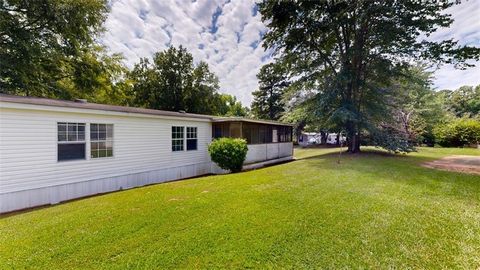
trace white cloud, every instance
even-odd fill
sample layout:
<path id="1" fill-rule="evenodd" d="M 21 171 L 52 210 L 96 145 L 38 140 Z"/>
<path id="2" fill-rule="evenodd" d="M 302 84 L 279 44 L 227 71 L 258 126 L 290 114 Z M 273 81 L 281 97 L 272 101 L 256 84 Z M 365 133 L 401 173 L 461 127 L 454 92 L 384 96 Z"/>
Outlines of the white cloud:
<path id="1" fill-rule="evenodd" d="M 454 21 L 449 28 L 440 29 L 433 33 L 430 38 L 436 41 L 453 38 L 458 41 L 460 45 L 480 46 L 480 1 L 476 0 L 470 0 L 468 1 L 462 1 L 460 5 L 455 5 L 446 10 L 446 13 L 452 14 Z M 476 85 L 480 84 L 480 61 L 475 62 L 469 62 L 476 65 L 475 67 L 464 70 L 455 69 L 452 65 L 445 65 L 435 72 L 434 86 L 438 89 L 456 89 L 463 85 Z"/>
<path id="2" fill-rule="evenodd" d="M 124 53 L 127 65 L 131 67 L 142 57 L 151 57 L 154 52 L 161 51 L 172 45 L 177 46 L 181 45 L 186 47 L 194 57 L 195 61 L 207 61 L 212 71 L 219 75 L 221 91 L 235 95 L 245 104 L 250 104 L 252 98 L 250 93 L 258 87 L 256 74 L 264 63 L 270 61 L 268 57 L 269 53 L 264 51 L 261 45 L 261 35 L 266 30 L 261 21 L 260 14 L 252 12 L 255 6 L 254 0 L 231 1 L 183 0 L 145 1 L 125 0 L 120 0 L 111 2 L 111 12 L 106 23 L 107 31 L 101 41 L 114 52 Z"/>
<path id="3" fill-rule="evenodd" d="M 178 46 L 183 45 L 191 52 L 196 61 L 206 61 L 210 66 L 211 70 L 219 76 L 221 91 L 235 95 L 245 104 L 249 105 L 252 99 L 251 92 L 258 87 L 256 75 L 262 65 L 271 61 L 270 53 L 264 51 L 261 45 L 261 36 L 266 31 L 266 27 L 261 21 L 261 15 L 254 11 L 255 4 L 254 0 L 199 0 L 195 1 L 189 0 L 113 0 L 111 4 L 111 11 L 105 25 L 107 30 L 101 41 L 110 48 L 112 52 L 119 52 L 124 54 L 127 64 L 130 68 L 142 57 L 151 57 L 154 53 L 165 49 L 170 45 Z M 460 40 L 461 44 L 475 45 L 480 46 L 480 21 L 477 17 L 480 13 L 480 1 L 470 0 L 450 8 L 456 22 L 448 29 L 442 29 L 431 35 L 432 39 L 454 38 Z M 456 88 L 461 85 L 468 84 L 480 84 L 480 67 L 463 71 L 456 70 L 449 66 L 445 66 L 436 72 L 435 84 L 439 89 L 448 88 Z"/>
<path id="4" fill-rule="evenodd" d="M 480 62 L 474 67 L 470 68 L 466 70 L 455 69 L 452 65 L 446 65 L 441 68 L 434 74 L 435 78 L 434 83 L 437 90 L 449 89 L 453 90 L 459 88 L 460 86 L 467 85 L 475 86 L 480 84 Z"/>

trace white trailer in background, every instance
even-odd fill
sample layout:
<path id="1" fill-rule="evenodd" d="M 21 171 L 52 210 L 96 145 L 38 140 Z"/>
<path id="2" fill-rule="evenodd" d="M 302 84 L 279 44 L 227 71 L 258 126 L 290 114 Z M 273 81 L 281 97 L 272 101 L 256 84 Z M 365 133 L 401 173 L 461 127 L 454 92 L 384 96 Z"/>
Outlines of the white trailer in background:
<path id="1" fill-rule="evenodd" d="M 346 137 L 344 135 L 336 133 L 330 133 L 327 135 L 327 139 L 326 143 L 329 144 L 333 145 L 339 143 L 337 144 L 342 144 L 346 142 Z"/>
<path id="2" fill-rule="evenodd" d="M 298 139 L 298 144 L 301 146 L 306 146 L 318 144 L 321 144 L 321 133 L 311 132 L 302 132 Z"/>

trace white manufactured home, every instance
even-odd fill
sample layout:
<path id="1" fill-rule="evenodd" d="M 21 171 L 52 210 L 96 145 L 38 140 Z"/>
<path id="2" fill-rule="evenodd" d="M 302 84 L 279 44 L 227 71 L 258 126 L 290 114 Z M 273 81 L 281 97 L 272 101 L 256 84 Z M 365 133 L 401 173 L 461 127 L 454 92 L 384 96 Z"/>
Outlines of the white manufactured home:
<path id="1" fill-rule="evenodd" d="M 49 204 L 96 194 L 213 173 L 222 172 L 210 159 L 207 148 L 214 137 L 234 137 L 245 138 L 249 144 L 245 167 L 250 168 L 260 165 L 290 160 L 293 154 L 292 129 L 290 125 L 276 122 L 252 120 L 240 118 L 226 118 L 204 115 L 87 103 L 83 101 L 67 101 L 5 95 L 0 95 L 0 213 Z"/>

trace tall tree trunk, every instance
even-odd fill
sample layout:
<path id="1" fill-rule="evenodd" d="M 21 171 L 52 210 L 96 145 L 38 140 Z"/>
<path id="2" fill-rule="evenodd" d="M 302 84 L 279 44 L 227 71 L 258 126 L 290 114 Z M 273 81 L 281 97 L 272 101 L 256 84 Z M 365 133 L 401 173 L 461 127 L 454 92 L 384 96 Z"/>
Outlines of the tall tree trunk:
<path id="1" fill-rule="evenodd" d="M 328 133 L 327 133 L 323 131 L 321 131 L 321 144 L 323 145 L 327 144 L 327 141 Z"/>
<path id="2" fill-rule="evenodd" d="M 356 142 L 354 146 L 354 153 L 359 153 L 360 151 L 361 141 L 360 134 L 359 132 L 356 136 L 355 134 Z"/>
<path id="3" fill-rule="evenodd" d="M 360 151 L 360 138 L 359 134 L 356 134 L 349 138 L 348 143 L 348 150 L 346 150 L 350 153 L 359 153 Z"/>
<path id="4" fill-rule="evenodd" d="M 302 135 L 302 132 L 305 127 L 306 124 L 305 121 L 300 121 L 300 123 L 296 126 L 295 131 L 297 139 L 297 143 L 301 142 L 299 140 Z"/>
<path id="5" fill-rule="evenodd" d="M 360 134 L 358 125 L 356 125 L 352 122 L 350 122 L 346 124 L 347 130 L 347 140 L 348 150 L 346 150 L 350 153 L 359 153 L 360 151 Z"/>

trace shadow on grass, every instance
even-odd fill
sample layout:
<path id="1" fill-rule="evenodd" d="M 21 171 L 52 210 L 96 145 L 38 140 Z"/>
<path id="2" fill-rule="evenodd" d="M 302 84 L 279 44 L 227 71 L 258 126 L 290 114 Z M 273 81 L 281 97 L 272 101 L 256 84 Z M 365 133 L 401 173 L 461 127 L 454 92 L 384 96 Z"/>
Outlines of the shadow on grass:
<path id="1" fill-rule="evenodd" d="M 312 166 L 312 170 L 318 170 L 320 174 L 322 169 L 338 170 L 338 174 L 343 174 L 347 177 L 353 177 L 357 176 L 375 181 L 392 182 L 400 183 L 410 186 L 416 186 L 426 194 L 454 196 L 458 199 L 465 200 L 473 200 L 478 201 L 480 198 L 480 177 L 477 175 L 460 172 L 447 171 L 423 167 L 422 164 L 428 161 L 437 159 L 438 157 L 403 154 L 393 154 L 385 151 L 374 149 L 367 149 L 357 154 L 340 153 L 336 152 L 322 153 L 300 159 L 306 161 L 308 166 Z M 330 160 L 325 164 L 324 160 Z"/>
<path id="2" fill-rule="evenodd" d="M 337 151 L 321 153 L 300 158 L 296 158 L 296 160 L 314 159 L 321 158 L 330 158 L 334 157 L 347 158 L 355 158 L 370 157 L 368 156 L 375 157 L 396 158 L 400 158 L 409 157 L 408 154 L 397 153 L 397 154 L 389 152 L 384 150 L 378 149 L 371 149 L 371 148 L 363 150 L 359 153 L 349 153 L 343 148 L 336 148 Z"/>
<path id="3" fill-rule="evenodd" d="M 112 194 L 128 191 L 145 188 L 152 187 L 152 186 L 169 184 L 176 182 L 184 181 L 203 180 L 210 176 L 215 176 L 215 174 L 208 173 L 210 174 L 205 174 L 192 177 L 170 180 L 138 186 L 123 189 L 123 188 L 111 191 L 97 193 L 93 194 L 61 201 L 57 203 L 51 204 L 46 204 L 29 207 L 11 211 L 3 213 L 0 213 L 0 220 L 7 217 L 19 215 L 43 209 L 56 207 L 57 206 L 66 204 L 71 203 L 77 201 L 81 201 L 96 197 L 108 196 Z"/>

